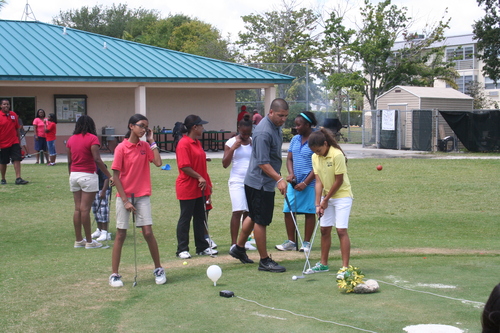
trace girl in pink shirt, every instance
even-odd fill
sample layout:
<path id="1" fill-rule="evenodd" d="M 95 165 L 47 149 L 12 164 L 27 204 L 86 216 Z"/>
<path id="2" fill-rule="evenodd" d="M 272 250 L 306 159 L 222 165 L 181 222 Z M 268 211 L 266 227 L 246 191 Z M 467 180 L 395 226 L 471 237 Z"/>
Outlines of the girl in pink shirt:
<path id="1" fill-rule="evenodd" d="M 34 130 L 35 150 L 38 152 L 43 151 L 48 165 L 49 163 L 49 156 L 46 141 L 46 136 L 44 126 L 44 122 L 47 121 L 45 111 L 42 109 L 38 109 L 36 116 L 33 122 Z M 36 163 L 39 164 L 39 154 L 36 154 Z"/>
<path id="2" fill-rule="evenodd" d="M 158 167 L 162 165 L 159 150 L 153 138 L 153 132 L 148 127 L 148 120 L 144 115 L 136 114 L 129 119 L 128 130 L 124 140 L 115 149 L 112 166 L 114 179 L 117 191 L 116 210 L 116 220 L 117 232 L 112 254 L 112 273 L 109 279 L 109 284 L 113 287 L 122 287 L 123 283 L 118 272 L 123 244 L 126 238 L 129 222 L 130 212 L 135 215 L 136 225 L 131 227 L 141 227 L 143 236 L 148 245 L 155 267 L 153 272 L 156 284 L 163 284 L 167 281 L 165 272 L 161 265 L 157 242 L 153 233 L 150 197 L 151 193 L 150 162 Z M 147 142 L 139 139 L 145 135 Z"/>
<path id="3" fill-rule="evenodd" d="M 110 184 L 114 182 L 111 176 L 100 156 L 99 151 L 100 145 L 96 133 L 95 124 L 92 118 L 84 114 L 77 120 L 73 134 L 68 140 L 66 145 L 67 149 L 68 167 L 70 175 L 70 189 L 73 193 L 75 208 L 73 218 L 76 239 L 74 247 L 90 249 L 102 247 L 102 244 L 92 240 L 91 234 L 90 215 L 90 211 L 95 195 L 98 191 L 98 177 L 96 173 L 96 165 L 101 169 L 110 180 Z M 87 237 L 83 238 L 82 231 L 82 225 L 86 236 Z"/>

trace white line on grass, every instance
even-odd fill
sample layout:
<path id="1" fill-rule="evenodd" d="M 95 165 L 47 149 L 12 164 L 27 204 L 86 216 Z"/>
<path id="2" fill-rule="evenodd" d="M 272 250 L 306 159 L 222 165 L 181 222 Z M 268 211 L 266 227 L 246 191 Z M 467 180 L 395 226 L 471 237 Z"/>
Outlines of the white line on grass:
<path id="1" fill-rule="evenodd" d="M 315 320 L 321 322 L 334 324 L 336 325 L 350 328 L 365 332 L 376 333 L 375 331 L 367 330 L 349 325 L 339 323 L 331 321 L 325 320 L 320 319 L 315 317 L 295 313 L 289 310 L 276 308 L 263 305 L 255 301 L 246 299 L 242 297 L 238 296 L 235 296 L 235 297 L 245 301 L 253 303 L 265 308 L 277 311 L 281 311 L 286 312 L 295 316 L 302 317 Z"/>
<path id="2" fill-rule="evenodd" d="M 447 296 L 437 294 L 425 291 L 422 291 L 400 286 L 395 284 L 379 280 L 375 280 L 377 281 L 385 284 L 390 285 L 406 290 L 411 291 L 428 294 L 435 296 L 453 300 L 460 301 L 463 303 L 470 303 L 475 304 L 479 306 L 484 306 L 484 303 L 482 302 L 470 301 L 470 300 L 455 298 Z"/>

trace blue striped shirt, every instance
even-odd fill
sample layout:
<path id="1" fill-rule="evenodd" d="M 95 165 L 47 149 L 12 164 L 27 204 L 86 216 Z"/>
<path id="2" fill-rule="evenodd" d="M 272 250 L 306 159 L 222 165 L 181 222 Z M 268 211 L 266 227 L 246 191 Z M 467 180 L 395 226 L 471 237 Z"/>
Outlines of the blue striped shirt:
<path id="1" fill-rule="evenodd" d="M 296 135 L 292 139 L 288 151 L 292 153 L 293 169 L 297 184 L 303 182 L 312 170 L 312 157 L 313 153 L 308 144 L 308 140 L 302 145 L 302 135 Z M 308 186 L 314 187 L 315 183 L 314 179 Z"/>

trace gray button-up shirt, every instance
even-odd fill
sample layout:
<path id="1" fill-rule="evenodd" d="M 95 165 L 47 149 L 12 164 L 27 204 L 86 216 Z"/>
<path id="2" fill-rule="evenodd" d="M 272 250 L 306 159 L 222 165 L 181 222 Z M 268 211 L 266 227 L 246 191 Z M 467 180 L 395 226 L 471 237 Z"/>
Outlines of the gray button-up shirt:
<path id="1" fill-rule="evenodd" d="M 274 125 L 267 115 L 255 128 L 252 135 L 252 152 L 250 161 L 244 183 L 246 185 L 259 190 L 263 188 L 264 191 L 273 192 L 276 186 L 276 181 L 267 175 L 258 165 L 270 164 L 277 173 L 280 173 L 282 162 L 282 154 L 281 152 L 283 139 L 282 134 L 281 127 Z"/>

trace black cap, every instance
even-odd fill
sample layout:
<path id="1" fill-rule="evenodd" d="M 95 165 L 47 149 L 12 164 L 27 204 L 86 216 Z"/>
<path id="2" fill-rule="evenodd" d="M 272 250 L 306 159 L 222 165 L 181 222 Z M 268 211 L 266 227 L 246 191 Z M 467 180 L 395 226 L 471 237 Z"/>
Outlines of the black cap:
<path id="1" fill-rule="evenodd" d="M 196 116 L 196 118 L 194 120 L 193 125 L 197 125 L 208 124 L 208 121 L 205 121 L 200 118 L 202 117 Z"/>

